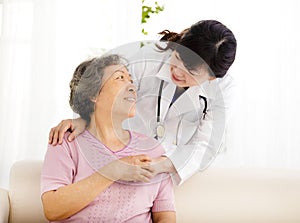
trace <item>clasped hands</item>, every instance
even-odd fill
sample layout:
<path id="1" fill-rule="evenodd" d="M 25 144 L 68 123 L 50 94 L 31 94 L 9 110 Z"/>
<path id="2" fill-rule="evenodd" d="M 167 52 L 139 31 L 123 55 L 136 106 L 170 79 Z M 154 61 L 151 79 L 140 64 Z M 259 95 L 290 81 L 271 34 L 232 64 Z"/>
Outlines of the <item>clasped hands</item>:
<path id="1" fill-rule="evenodd" d="M 132 181 L 136 182 L 138 181 L 145 182 L 149 182 L 156 174 L 160 173 L 160 166 L 161 162 L 164 157 L 155 158 L 151 158 L 146 155 L 136 155 L 132 156 L 129 156 L 121 158 L 110 163 L 105 166 L 98 171 L 100 174 L 109 179 L 114 181 L 119 180 L 128 181 Z"/>

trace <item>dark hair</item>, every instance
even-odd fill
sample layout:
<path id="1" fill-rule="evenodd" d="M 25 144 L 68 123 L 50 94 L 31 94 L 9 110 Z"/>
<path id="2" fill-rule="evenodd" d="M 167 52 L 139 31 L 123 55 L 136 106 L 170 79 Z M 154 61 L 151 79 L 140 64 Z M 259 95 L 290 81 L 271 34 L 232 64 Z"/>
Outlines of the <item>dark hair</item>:
<path id="1" fill-rule="evenodd" d="M 120 56 L 115 54 L 107 55 L 106 56 L 98 57 L 85 61 L 78 65 L 73 74 L 73 77 L 69 84 L 70 88 L 70 94 L 69 103 L 73 111 L 81 116 L 89 124 L 90 120 L 90 116 L 94 111 L 94 102 L 91 100 L 98 96 L 102 82 L 103 77 L 105 68 L 112 65 L 118 65 L 120 64 L 125 65 L 126 63 L 125 59 Z"/>
<path id="2" fill-rule="evenodd" d="M 199 57 L 191 56 L 190 50 L 194 53 L 202 58 L 211 70 L 210 75 L 215 77 L 222 78 L 226 73 L 234 61 L 235 59 L 236 49 L 237 45 L 236 40 L 231 30 L 230 30 L 220 22 L 213 20 L 203 20 L 193 24 L 190 28 L 183 30 L 180 34 L 165 30 L 159 33 L 164 36 L 160 40 L 166 41 L 170 41 L 167 47 L 177 51 L 187 69 L 194 70 L 198 67 L 203 64 L 203 61 L 199 60 Z"/>

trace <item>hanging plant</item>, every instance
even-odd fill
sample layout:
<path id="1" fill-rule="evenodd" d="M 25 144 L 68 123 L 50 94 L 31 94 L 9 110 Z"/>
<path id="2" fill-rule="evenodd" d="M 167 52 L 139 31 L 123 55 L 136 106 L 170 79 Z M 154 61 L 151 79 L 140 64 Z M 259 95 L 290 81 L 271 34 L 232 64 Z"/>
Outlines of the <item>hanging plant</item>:
<path id="1" fill-rule="evenodd" d="M 145 5 L 145 0 L 142 0 L 142 17 L 141 21 L 142 25 L 147 23 L 152 15 L 154 14 L 158 14 L 164 10 L 164 6 L 160 6 L 156 0 L 154 4 L 154 6 Z M 141 30 L 144 35 L 148 35 L 148 33 L 142 26 L 142 30 Z"/>

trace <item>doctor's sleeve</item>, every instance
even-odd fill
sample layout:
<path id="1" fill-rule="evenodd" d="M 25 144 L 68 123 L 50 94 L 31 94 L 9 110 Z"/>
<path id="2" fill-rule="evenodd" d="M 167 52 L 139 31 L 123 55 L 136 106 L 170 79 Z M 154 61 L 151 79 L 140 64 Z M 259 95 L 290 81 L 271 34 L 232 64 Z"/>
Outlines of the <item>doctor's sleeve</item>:
<path id="1" fill-rule="evenodd" d="M 228 121 L 233 105 L 234 87 L 233 83 L 231 83 L 221 89 L 217 93 L 218 96 L 211 102 L 204 120 L 202 117 L 197 128 L 190 140 L 185 145 L 178 145 L 172 154 L 165 154 L 172 162 L 177 172 L 172 177 L 175 184 L 180 185 L 190 177 L 197 172 L 205 170 L 214 160 L 218 153 L 225 139 L 225 132 Z"/>

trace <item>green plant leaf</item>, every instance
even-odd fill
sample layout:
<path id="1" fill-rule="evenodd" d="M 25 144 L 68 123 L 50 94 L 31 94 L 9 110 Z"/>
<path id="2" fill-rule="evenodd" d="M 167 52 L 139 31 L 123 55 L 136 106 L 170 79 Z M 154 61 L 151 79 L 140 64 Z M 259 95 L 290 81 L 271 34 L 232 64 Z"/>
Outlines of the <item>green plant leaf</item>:
<path id="1" fill-rule="evenodd" d="M 151 7 L 153 6 L 145 5 L 144 2 L 145 4 L 145 0 L 142 0 L 142 13 L 141 24 L 146 24 L 149 20 L 150 19 L 152 14 L 158 14 L 163 11 L 164 11 L 164 6 L 160 6 L 156 0 L 155 5 L 155 6 Z M 148 35 L 148 33 L 143 27 L 141 32 L 145 35 Z"/>

